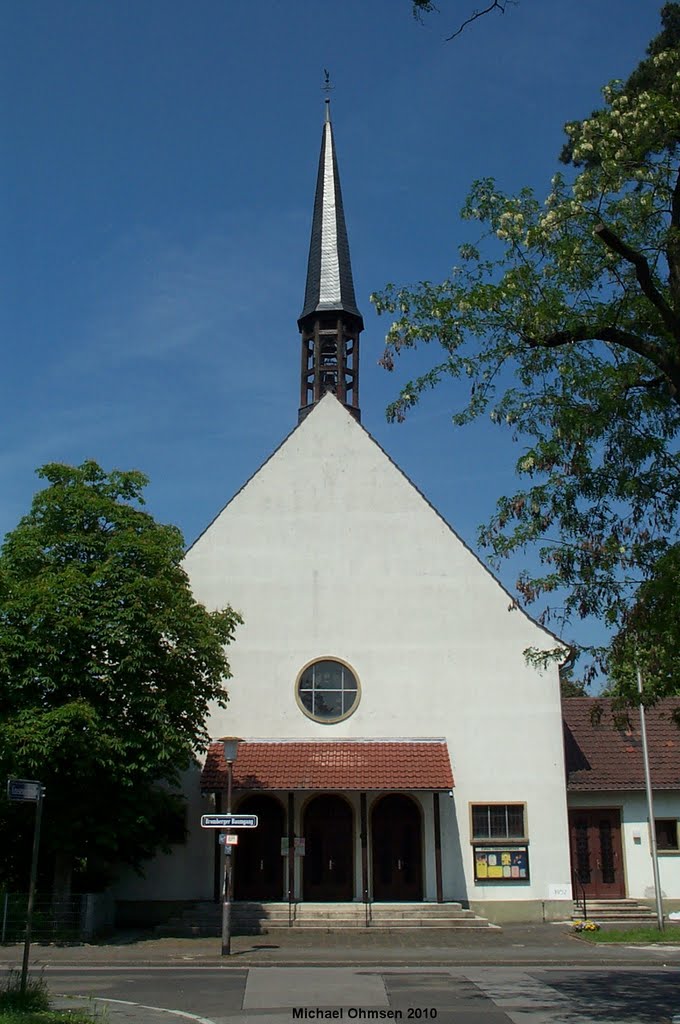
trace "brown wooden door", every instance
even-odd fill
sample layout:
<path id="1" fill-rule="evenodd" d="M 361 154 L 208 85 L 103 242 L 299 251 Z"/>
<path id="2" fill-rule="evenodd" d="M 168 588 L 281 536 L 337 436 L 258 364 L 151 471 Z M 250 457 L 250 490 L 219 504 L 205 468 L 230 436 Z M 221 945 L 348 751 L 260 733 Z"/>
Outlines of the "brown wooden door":
<path id="1" fill-rule="evenodd" d="M 281 837 L 286 834 L 284 809 L 275 798 L 267 796 L 253 796 L 242 801 L 237 808 L 239 814 L 256 814 L 259 820 L 256 829 L 238 829 L 238 844 L 235 849 L 234 878 L 234 899 L 248 901 L 281 900 L 283 896 L 283 859 L 281 853 Z"/>
<path id="2" fill-rule="evenodd" d="M 305 809 L 303 826 L 305 841 L 305 854 L 303 860 L 303 899 L 311 901 L 348 901 L 353 899 L 353 829 L 352 810 L 345 800 L 335 795 L 324 795 L 312 799 Z"/>
<path id="3" fill-rule="evenodd" d="M 420 813 L 414 801 L 402 795 L 394 794 L 382 798 L 375 806 L 371 816 L 373 879 L 373 899 L 377 901 L 422 901 L 422 850 Z"/>
<path id="4" fill-rule="evenodd" d="M 585 809 L 569 811 L 571 856 L 572 870 L 576 879 L 574 898 L 580 898 L 582 886 L 586 897 L 603 899 L 624 897 L 625 893 L 621 837 L 620 812 L 616 809 Z"/>

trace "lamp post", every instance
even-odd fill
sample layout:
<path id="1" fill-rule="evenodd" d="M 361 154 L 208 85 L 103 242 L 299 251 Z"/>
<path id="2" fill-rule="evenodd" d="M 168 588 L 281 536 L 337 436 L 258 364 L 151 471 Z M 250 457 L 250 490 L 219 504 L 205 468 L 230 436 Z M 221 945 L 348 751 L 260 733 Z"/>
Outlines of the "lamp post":
<path id="1" fill-rule="evenodd" d="M 222 931 L 222 942 L 221 955 L 226 956 L 230 955 L 231 937 L 231 908 L 233 897 L 233 846 L 225 844 L 223 848 L 225 864 L 223 884 Z M 240 737 L 221 737 L 219 741 L 223 744 L 224 756 L 227 766 L 227 803 L 226 814 L 232 814 L 232 794 L 233 764 L 236 759 Z"/>

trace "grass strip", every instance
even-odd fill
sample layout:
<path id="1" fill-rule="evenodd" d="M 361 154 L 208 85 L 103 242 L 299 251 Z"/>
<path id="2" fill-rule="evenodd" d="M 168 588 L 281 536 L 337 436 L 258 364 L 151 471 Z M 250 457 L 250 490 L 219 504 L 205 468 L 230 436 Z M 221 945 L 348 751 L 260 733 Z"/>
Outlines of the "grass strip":
<path id="1" fill-rule="evenodd" d="M 657 926 L 645 926 L 623 929 L 608 929 L 604 926 L 598 931 L 589 932 L 585 931 L 578 933 L 578 937 L 592 943 L 633 943 L 676 944 L 680 943 L 680 928 L 672 925 L 660 931 Z"/>

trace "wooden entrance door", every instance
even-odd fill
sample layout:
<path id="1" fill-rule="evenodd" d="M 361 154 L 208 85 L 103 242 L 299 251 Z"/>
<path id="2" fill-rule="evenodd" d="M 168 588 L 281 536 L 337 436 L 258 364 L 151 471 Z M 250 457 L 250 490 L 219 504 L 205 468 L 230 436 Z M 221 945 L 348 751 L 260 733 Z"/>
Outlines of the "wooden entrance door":
<path id="1" fill-rule="evenodd" d="M 350 901 L 353 897 L 353 821 L 351 808 L 344 799 L 334 795 L 324 795 L 312 799 L 305 809 L 303 827 L 305 842 L 305 855 L 303 861 L 303 899 L 311 901 Z"/>
<path id="2" fill-rule="evenodd" d="M 286 834 L 284 809 L 277 799 L 269 796 L 253 796 L 242 801 L 237 808 L 239 814 L 256 814 L 259 820 L 256 829 L 238 829 L 239 840 L 235 850 L 234 877 L 234 898 L 238 900 L 258 901 L 269 900 L 281 900 L 283 896 L 283 859 L 281 855 L 281 837 Z"/>
<path id="3" fill-rule="evenodd" d="M 402 795 L 394 794 L 382 798 L 375 806 L 372 813 L 373 898 L 377 901 L 422 901 L 422 858 L 421 819 L 419 810 L 414 801 Z"/>
<path id="4" fill-rule="evenodd" d="M 571 857 L 572 870 L 578 882 L 574 898 L 580 898 L 582 886 L 587 898 L 620 898 L 625 896 L 621 835 L 620 812 L 616 809 L 574 809 L 569 812 Z"/>

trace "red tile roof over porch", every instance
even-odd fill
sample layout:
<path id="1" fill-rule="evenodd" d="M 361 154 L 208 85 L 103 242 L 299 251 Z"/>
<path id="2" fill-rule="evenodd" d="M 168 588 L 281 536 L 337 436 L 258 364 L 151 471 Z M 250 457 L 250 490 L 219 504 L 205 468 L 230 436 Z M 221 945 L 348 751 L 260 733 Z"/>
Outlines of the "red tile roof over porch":
<path id="1" fill-rule="evenodd" d="M 233 789 L 274 790 L 451 790 L 454 784 L 446 743 L 441 740 L 380 740 L 296 741 L 241 741 L 233 768 Z M 201 779 L 201 788 L 205 790 L 226 790 L 227 770 L 221 742 L 210 743 Z"/>

